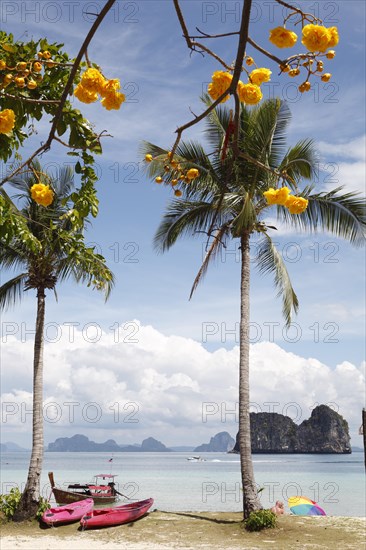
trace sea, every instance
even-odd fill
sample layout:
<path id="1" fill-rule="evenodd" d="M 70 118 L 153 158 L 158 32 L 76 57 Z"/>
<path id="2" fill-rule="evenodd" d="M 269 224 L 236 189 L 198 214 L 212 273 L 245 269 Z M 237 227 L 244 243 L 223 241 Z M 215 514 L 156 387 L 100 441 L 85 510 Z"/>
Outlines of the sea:
<path id="1" fill-rule="evenodd" d="M 238 455 L 222 453 L 201 453 L 201 461 L 188 460 L 192 455 L 186 452 L 156 453 L 97 453 L 45 452 L 41 485 L 42 496 L 49 498 L 51 493 L 47 472 L 52 471 L 57 486 L 66 489 L 69 483 L 90 483 L 96 474 L 112 474 L 116 476 L 115 481 L 117 490 L 124 495 L 120 503 L 154 497 L 154 508 L 165 511 L 242 511 L 242 494 L 240 478 L 240 464 Z M 271 507 L 277 499 L 283 501 L 288 512 L 287 501 L 290 496 L 305 496 L 317 502 L 328 515 L 366 517 L 366 497 L 364 456 L 361 451 L 346 455 L 323 454 L 289 455 L 267 454 L 253 455 L 254 472 L 260 498 L 264 507 Z M 3 452 L 1 456 L 1 494 L 8 493 L 12 487 L 24 488 L 30 457 L 29 452 Z"/>

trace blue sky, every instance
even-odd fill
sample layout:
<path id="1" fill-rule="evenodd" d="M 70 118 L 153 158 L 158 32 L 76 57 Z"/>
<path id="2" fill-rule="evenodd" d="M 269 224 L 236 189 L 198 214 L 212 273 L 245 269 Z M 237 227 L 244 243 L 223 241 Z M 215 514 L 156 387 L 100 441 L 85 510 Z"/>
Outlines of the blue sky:
<path id="1" fill-rule="evenodd" d="M 139 152 L 141 140 L 146 139 L 169 149 L 175 138 L 174 129 L 202 110 L 199 97 L 219 64 L 208 56 L 189 55 L 170 1 L 118 2 L 99 29 L 89 49 L 89 58 L 100 65 L 107 77 L 120 79 L 128 99 L 119 111 L 106 112 L 100 105 L 78 105 L 99 131 L 106 130 L 114 136 L 103 141 L 103 155 L 98 158 L 100 214 L 88 231 L 88 241 L 104 254 L 116 277 L 116 286 L 108 303 L 91 290 L 66 283 L 58 288 L 58 304 L 51 294 L 47 300 L 45 399 L 54 404 L 56 422 L 46 418 L 46 441 L 83 432 L 99 442 L 112 437 L 118 442 L 133 443 L 151 435 L 169 445 L 205 442 L 218 431 L 236 432 L 235 418 L 211 415 L 210 422 L 202 422 L 203 403 L 214 402 L 230 409 L 236 403 L 240 263 L 237 243 L 233 243 L 211 269 L 191 301 L 187 301 L 191 285 L 202 261 L 205 241 L 200 237 L 180 241 L 167 255 L 157 255 L 151 243 L 162 214 L 172 195 L 171 190 L 147 181 Z M 252 401 L 267 411 L 271 402 L 276 412 L 283 412 L 289 403 L 297 403 L 304 420 L 315 403 L 329 403 L 350 421 L 353 445 L 361 442 L 356 433 L 364 400 L 364 252 L 328 235 L 300 235 L 281 227 L 274 237 L 285 260 L 300 301 L 300 311 L 290 331 L 286 331 L 271 277 L 260 277 L 253 266 L 251 291 Z M 307 95 L 296 93 L 297 80 L 278 75 L 277 67 L 248 47 L 258 66 L 268 66 L 272 71 L 272 81 L 262 86 L 266 97 L 279 96 L 287 101 L 293 116 L 288 136 L 289 144 L 308 136 L 317 140 L 320 156 L 317 190 L 327 190 L 343 184 L 347 189 L 364 191 L 365 173 L 364 53 L 365 49 L 365 5 L 362 1 L 334 2 L 299 2 L 322 19 L 326 26 L 338 25 L 341 40 L 334 60 L 326 62 L 326 70 L 334 74 L 330 83 L 317 82 Z M 7 404 L 2 439 L 30 445 L 28 416 L 22 419 L 21 410 L 30 403 L 32 342 L 36 297 L 28 292 L 22 304 L 2 315 L 2 397 Z M 91 25 L 92 13 L 105 2 L 16 2 L 3 0 L 0 10 L 1 28 L 21 39 L 47 37 L 50 42 L 60 42 L 74 56 Z M 213 34 L 238 30 L 240 2 L 203 2 L 197 0 L 181 2 L 188 26 Z M 250 35 L 257 43 L 269 46 L 268 31 L 281 23 L 282 8 L 272 2 L 254 2 Z M 75 400 L 78 410 L 95 401 L 104 415 L 92 423 L 81 416 L 72 423 L 63 403 Z M 211 48 L 229 63 L 235 58 L 236 41 L 232 38 L 210 41 Z M 112 405 L 138 407 L 137 422 L 114 423 Z M 40 160 L 47 169 L 70 161 L 64 149 L 56 146 Z M 22 152 L 24 158 L 46 136 L 48 121 L 42 121 L 38 133 Z M 202 122 L 185 134 L 184 138 L 204 140 Z M 295 405 L 290 412 L 299 417 Z"/>

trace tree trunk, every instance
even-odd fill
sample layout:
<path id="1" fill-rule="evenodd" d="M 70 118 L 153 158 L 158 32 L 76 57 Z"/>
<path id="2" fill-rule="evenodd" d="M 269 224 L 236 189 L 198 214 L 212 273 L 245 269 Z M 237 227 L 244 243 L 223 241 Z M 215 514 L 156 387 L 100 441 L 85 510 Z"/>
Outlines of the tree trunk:
<path id="1" fill-rule="evenodd" d="M 43 359 L 44 337 L 45 303 L 45 294 L 44 289 L 38 289 L 37 296 L 37 311 L 34 350 L 33 375 L 33 419 L 32 442 L 32 450 L 27 480 L 25 488 L 18 507 L 13 517 L 13 521 L 21 521 L 34 518 L 37 512 L 40 496 L 40 480 L 42 469 L 44 441 L 43 428 Z"/>
<path id="2" fill-rule="evenodd" d="M 364 454 L 364 458 L 365 470 L 366 468 L 366 409 L 364 408 L 363 407 L 362 414 L 362 430 L 363 438 Z"/>
<path id="3" fill-rule="evenodd" d="M 250 418 L 249 409 L 250 400 L 249 385 L 249 331 L 250 309 L 250 276 L 249 233 L 245 233 L 241 238 L 241 303 L 240 326 L 240 353 L 239 376 L 239 440 L 242 484 L 243 490 L 243 504 L 244 520 L 248 517 L 250 512 L 258 510 L 262 508 L 258 495 L 257 489 L 254 478 L 251 450 Z"/>

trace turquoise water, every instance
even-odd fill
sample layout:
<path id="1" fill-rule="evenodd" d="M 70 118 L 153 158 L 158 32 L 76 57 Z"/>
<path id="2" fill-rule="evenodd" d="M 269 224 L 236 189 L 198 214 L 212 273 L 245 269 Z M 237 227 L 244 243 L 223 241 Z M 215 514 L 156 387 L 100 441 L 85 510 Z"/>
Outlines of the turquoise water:
<path id="1" fill-rule="evenodd" d="M 202 453 L 205 462 L 192 462 L 187 460 L 188 453 L 114 453 L 112 464 L 108 461 L 111 456 L 107 453 L 45 453 L 42 480 L 42 493 L 46 498 L 51 494 L 47 474 L 48 470 L 54 472 L 56 484 L 64 488 L 70 483 L 92 481 L 93 475 L 101 473 L 116 474 L 117 489 L 131 499 L 154 498 L 156 509 L 170 511 L 241 511 L 240 469 L 239 456 L 222 453 Z M 362 453 L 347 455 L 253 455 L 255 477 L 259 488 L 265 487 L 260 494 L 264 507 L 272 506 L 277 499 L 286 502 L 288 497 L 298 495 L 306 496 L 319 503 L 329 516 L 366 516 L 365 473 Z M 7 493 L 13 485 L 21 487 L 26 478 L 29 460 L 29 453 L 1 453 L 1 493 Z"/>

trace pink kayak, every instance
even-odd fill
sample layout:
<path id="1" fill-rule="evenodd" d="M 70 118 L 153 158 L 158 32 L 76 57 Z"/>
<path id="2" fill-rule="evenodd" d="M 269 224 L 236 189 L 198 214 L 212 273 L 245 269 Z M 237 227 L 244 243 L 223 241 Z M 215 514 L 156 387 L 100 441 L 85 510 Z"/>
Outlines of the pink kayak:
<path id="1" fill-rule="evenodd" d="M 153 504 L 154 500 L 151 498 L 145 500 L 132 503 L 111 508 L 95 509 L 83 516 L 80 522 L 83 529 L 95 528 L 120 525 L 134 521 L 145 515 Z"/>
<path id="2" fill-rule="evenodd" d="M 45 511 L 42 516 L 42 521 L 48 525 L 65 524 L 80 520 L 85 514 L 89 514 L 92 510 L 94 505 L 94 502 L 92 498 L 89 498 L 82 500 L 62 506 L 51 508 Z"/>

